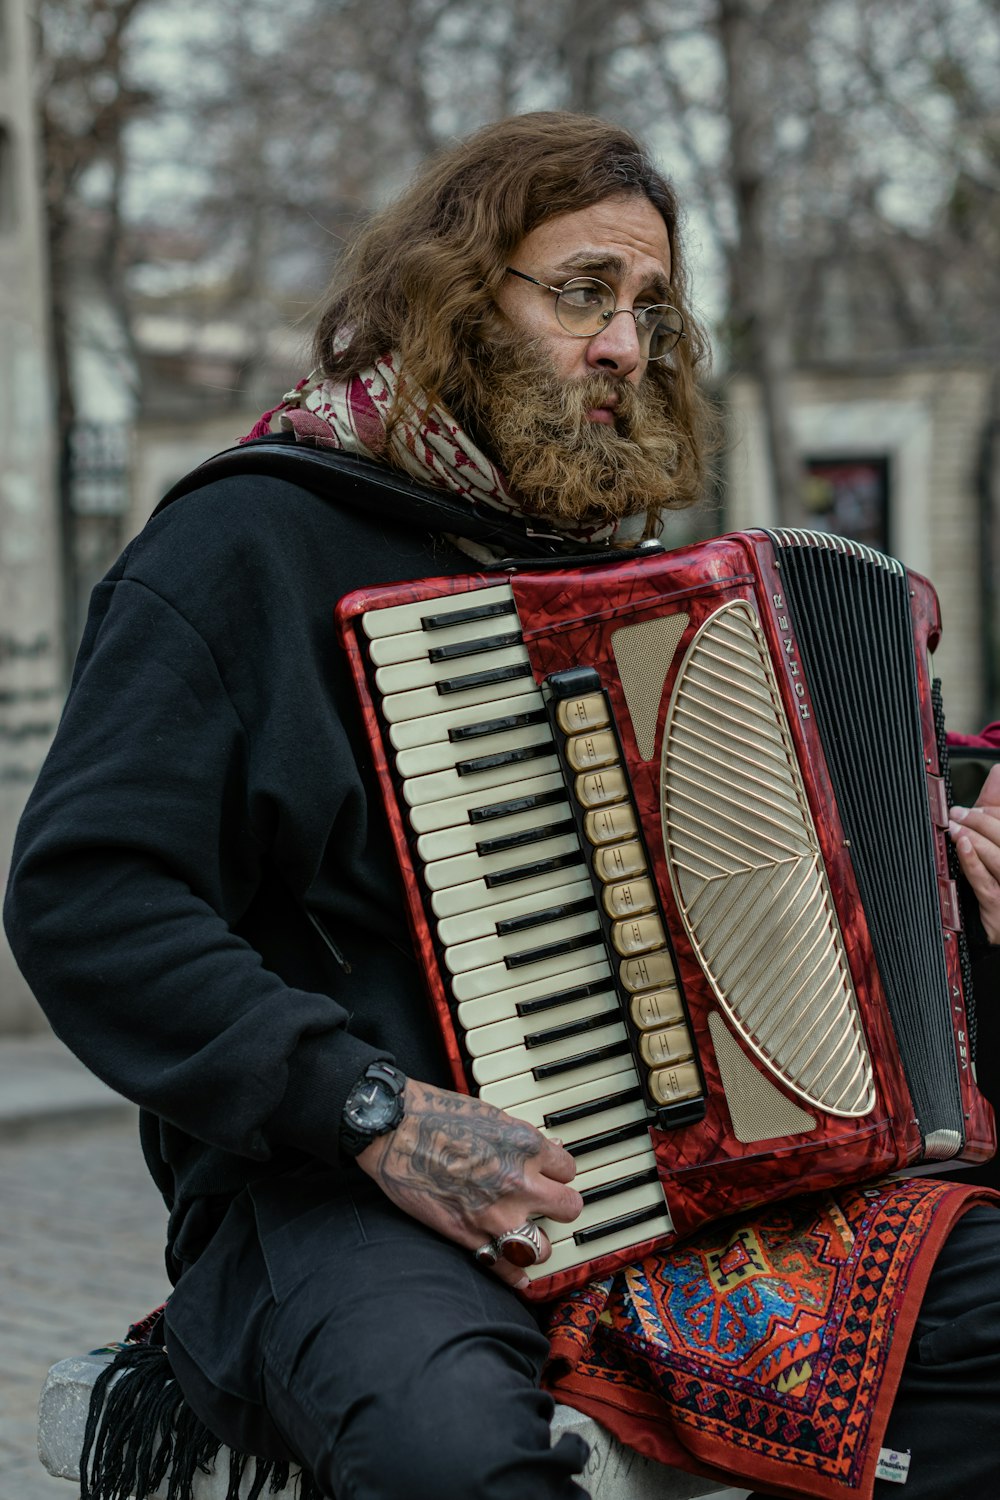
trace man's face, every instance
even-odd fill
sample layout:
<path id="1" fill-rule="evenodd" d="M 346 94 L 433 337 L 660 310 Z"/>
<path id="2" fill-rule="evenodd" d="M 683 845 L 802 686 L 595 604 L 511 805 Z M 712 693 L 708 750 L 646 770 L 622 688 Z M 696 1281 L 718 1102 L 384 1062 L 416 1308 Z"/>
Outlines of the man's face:
<path id="1" fill-rule="evenodd" d="M 509 323 L 545 354 L 556 377 L 568 381 L 599 373 L 638 386 L 648 363 L 641 355 L 636 325 L 629 311 L 671 300 L 669 288 L 671 265 L 670 247 L 665 222 L 649 200 L 638 194 L 621 194 L 587 208 L 549 219 L 525 236 L 511 257 L 511 267 L 557 288 L 576 276 L 593 276 L 607 283 L 615 293 L 618 312 L 603 329 L 589 338 L 569 335 L 556 320 L 554 294 L 514 276 L 507 276 L 499 295 L 499 306 Z M 607 408 L 594 408 L 589 419 L 609 423 L 614 419 Z"/>
<path id="2" fill-rule="evenodd" d="M 477 357 L 484 378 L 476 411 L 469 414 L 480 440 L 496 457 L 523 512 L 560 522 L 598 526 L 644 510 L 652 513 L 673 502 L 673 474 L 682 438 L 663 382 L 645 378 L 648 361 L 642 356 L 632 310 L 669 300 L 670 249 L 664 220 L 646 198 L 622 193 L 586 209 L 552 218 L 524 237 L 509 261 L 514 268 L 556 287 L 577 276 L 596 276 L 613 288 L 620 309 L 603 329 L 589 337 L 573 337 L 558 324 L 553 293 L 508 275 L 499 294 L 499 322 Z"/>

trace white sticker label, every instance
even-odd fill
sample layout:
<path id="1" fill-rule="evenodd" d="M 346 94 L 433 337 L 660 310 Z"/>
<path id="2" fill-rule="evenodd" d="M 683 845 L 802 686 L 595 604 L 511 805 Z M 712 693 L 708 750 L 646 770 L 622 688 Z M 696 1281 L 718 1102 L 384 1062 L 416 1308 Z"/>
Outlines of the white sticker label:
<path id="1" fill-rule="evenodd" d="M 906 1484 L 910 1462 L 910 1450 L 903 1452 L 882 1448 L 879 1453 L 875 1474 L 876 1478 L 900 1484 Z"/>

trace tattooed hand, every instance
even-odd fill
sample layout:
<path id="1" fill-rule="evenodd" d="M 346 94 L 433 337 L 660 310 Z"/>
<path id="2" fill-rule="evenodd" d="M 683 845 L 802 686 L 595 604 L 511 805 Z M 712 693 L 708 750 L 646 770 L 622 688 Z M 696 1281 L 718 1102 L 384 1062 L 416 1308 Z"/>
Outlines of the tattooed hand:
<path id="1" fill-rule="evenodd" d="M 954 839 L 963 871 L 979 903 L 984 928 L 991 944 L 1000 943 L 1000 764 L 991 769 L 973 809 L 955 807 L 950 810 L 949 831 Z"/>
<path id="2" fill-rule="evenodd" d="M 405 1114 L 398 1128 L 372 1142 L 355 1159 L 394 1203 L 413 1217 L 473 1252 L 490 1238 L 540 1215 L 571 1223 L 583 1209 L 581 1195 L 568 1185 L 576 1172 L 575 1160 L 561 1147 L 530 1126 L 479 1100 L 408 1079 L 404 1093 Z M 501 1258 L 495 1272 L 513 1286 L 527 1284 L 522 1270 Z M 545 1241 L 542 1259 L 552 1253 Z"/>

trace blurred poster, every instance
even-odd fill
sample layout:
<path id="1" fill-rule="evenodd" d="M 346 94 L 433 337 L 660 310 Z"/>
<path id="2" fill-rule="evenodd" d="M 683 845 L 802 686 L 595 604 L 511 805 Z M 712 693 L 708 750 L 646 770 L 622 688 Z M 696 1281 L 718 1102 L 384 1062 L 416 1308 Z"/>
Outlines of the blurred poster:
<path id="1" fill-rule="evenodd" d="M 889 522 L 889 460 L 886 456 L 804 459 L 803 503 L 808 525 L 814 529 L 833 532 L 881 550 L 888 550 Z"/>

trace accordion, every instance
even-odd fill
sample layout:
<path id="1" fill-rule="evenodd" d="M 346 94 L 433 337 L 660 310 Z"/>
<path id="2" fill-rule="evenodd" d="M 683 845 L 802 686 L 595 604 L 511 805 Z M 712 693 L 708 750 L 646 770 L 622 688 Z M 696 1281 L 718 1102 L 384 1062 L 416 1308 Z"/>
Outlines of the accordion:
<path id="1" fill-rule="evenodd" d="M 941 629 L 933 587 L 885 555 L 824 533 L 752 531 L 689 547 L 561 567 L 554 562 L 354 592 L 338 605 L 338 629 L 352 665 L 407 894 L 412 929 L 457 1086 L 558 1137 L 576 1158 L 584 1211 L 570 1226 L 543 1220 L 553 1256 L 527 1273 L 539 1298 L 605 1273 L 725 1215 L 794 1194 L 943 1160 L 983 1161 L 996 1149 L 992 1111 L 976 1086 L 971 983 L 947 824 L 947 769 L 940 692 L 927 667 Z"/>

